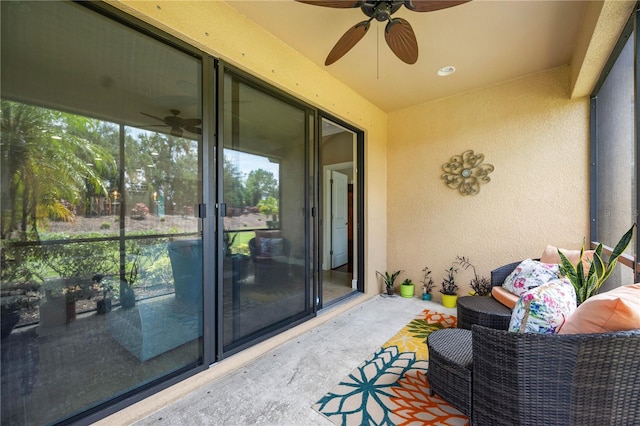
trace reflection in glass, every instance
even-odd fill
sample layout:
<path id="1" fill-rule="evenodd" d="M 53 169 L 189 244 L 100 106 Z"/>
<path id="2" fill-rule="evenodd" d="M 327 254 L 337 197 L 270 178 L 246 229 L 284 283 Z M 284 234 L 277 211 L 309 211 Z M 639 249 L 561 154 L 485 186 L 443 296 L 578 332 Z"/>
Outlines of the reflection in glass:
<path id="1" fill-rule="evenodd" d="M 323 218 L 322 236 L 323 240 L 322 263 L 322 283 L 320 296 L 323 306 L 341 299 L 355 291 L 354 282 L 358 278 L 356 273 L 357 257 L 357 229 L 355 217 L 357 194 L 355 158 L 356 136 L 357 134 L 323 117 L 320 147 L 320 160 L 322 168 L 322 192 Z"/>
<path id="2" fill-rule="evenodd" d="M 196 121 L 180 122 L 183 133 L 142 113 L 170 117 L 177 98 L 166 97 L 178 81 L 191 82 L 190 87 L 201 87 L 200 61 L 71 2 L 2 2 L 1 173 L 2 212 L 1 218 L 2 385 L 1 424 L 49 424 L 56 423 L 202 361 L 202 282 L 201 225 L 193 210 L 201 201 L 201 139 Z M 180 117 L 200 120 L 199 95 L 195 89 L 182 103 Z"/>
<path id="3" fill-rule="evenodd" d="M 223 197 L 226 204 L 226 216 L 223 221 L 224 229 L 223 293 L 224 303 L 224 341 L 226 350 L 247 342 L 269 329 L 306 314 L 309 309 L 309 287 L 305 275 L 306 261 L 305 220 L 305 162 L 306 158 L 305 111 L 254 88 L 228 72 L 225 76 L 225 105 L 223 173 Z"/>

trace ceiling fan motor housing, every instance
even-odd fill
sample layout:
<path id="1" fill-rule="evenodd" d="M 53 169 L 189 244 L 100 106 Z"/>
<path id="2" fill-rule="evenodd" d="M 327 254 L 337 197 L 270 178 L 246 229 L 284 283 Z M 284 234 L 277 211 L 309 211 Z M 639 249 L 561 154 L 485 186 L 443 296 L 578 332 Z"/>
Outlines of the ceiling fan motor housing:
<path id="1" fill-rule="evenodd" d="M 397 0 L 395 1 L 366 1 L 361 9 L 365 15 L 371 18 L 375 18 L 377 21 L 382 22 L 389 20 L 391 15 L 397 11 L 404 3 L 402 0 Z"/>

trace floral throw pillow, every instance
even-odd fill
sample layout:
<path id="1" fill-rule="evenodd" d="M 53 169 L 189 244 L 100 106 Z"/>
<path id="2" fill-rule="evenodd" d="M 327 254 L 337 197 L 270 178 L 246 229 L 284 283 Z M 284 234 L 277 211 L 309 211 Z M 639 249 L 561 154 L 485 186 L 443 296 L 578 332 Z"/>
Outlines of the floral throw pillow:
<path id="1" fill-rule="evenodd" d="M 529 290 L 551 281 L 559 277 L 559 268 L 558 264 L 548 264 L 530 259 L 526 259 L 519 264 L 505 280 L 502 287 L 514 294 L 520 296 Z"/>
<path id="2" fill-rule="evenodd" d="M 260 238 L 260 256 L 267 257 L 274 257 L 283 255 L 283 238 Z"/>
<path id="3" fill-rule="evenodd" d="M 559 278 L 528 291 L 520 297 L 513 311 L 508 331 L 523 333 L 556 334 L 564 324 L 567 318 L 577 309 L 575 289 L 567 278 Z"/>

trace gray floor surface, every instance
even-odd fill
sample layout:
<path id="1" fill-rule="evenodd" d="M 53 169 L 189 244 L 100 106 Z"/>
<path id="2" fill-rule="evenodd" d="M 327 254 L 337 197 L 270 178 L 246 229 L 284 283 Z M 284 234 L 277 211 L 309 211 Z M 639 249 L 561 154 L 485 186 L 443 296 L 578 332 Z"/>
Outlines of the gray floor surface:
<path id="1" fill-rule="evenodd" d="M 329 391 L 371 354 L 423 310 L 427 309 L 455 315 L 455 309 L 444 308 L 440 303 L 397 297 L 376 296 L 328 322 L 290 341 L 267 353 L 251 364 L 210 383 L 180 400 L 135 423 L 140 426 L 147 425 L 253 425 L 302 426 L 321 425 L 330 426 L 331 422 L 310 407 Z"/>

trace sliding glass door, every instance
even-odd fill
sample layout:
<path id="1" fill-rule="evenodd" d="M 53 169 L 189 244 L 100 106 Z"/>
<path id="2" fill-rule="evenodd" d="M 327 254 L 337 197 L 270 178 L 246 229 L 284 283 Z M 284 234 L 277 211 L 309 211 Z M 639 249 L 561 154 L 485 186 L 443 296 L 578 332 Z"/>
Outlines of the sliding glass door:
<path id="1" fill-rule="evenodd" d="M 203 364 L 202 244 L 202 222 L 197 213 L 202 200 L 202 60 L 74 2 L 1 2 L 1 124 L 1 281 L 2 322 L 1 423 L 21 425 L 51 424 L 71 420 L 133 394 L 164 379 Z"/>
<path id="2" fill-rule="evenodd" d="M 340 296 L 352 292 L 352 283 L 362 276 L 362 174 L 351 167 L 362 170 L 363 135 L 332 119 L 335 133 L 325 134 L 324 142 L 317 142 L 318 111 L 256 79 L 205 56 L 202 52 L 103 3 L 60 1 L 2 1 L 1 6 L 1 43 L 0 284 L 2 308 L 1 377 L 1 424 L 89 423 L 208 367 L 215 362 L 311 318 L 322 305 L 319 285 L 322 242 L 330 234 L 322 234 L 322 167 L 326 165 L 342 183 L 334 198 L 340 207 L 330 239 L 337 241 L 329 269 L 342 269 Z"/>
<path id="3" fill-rule="evenodd" d="M 309 237 L 306 232 L 310 218 L 306 183 L 307 157 L 309 148 L 308 111 L 291 100 L 278 97 L 239 75 L 228 71 L 224 72 L 222 93 L 223 111 L 222 146 L 220 159 L 222 208 L 220 221 L 223 234 L 222 272 L 223 328 L 223 345 L 226 352 L 262 336 L 268 335 L 270 331 L 287 326 L 311 313 L 311 304 L 309 270 Z"/>

